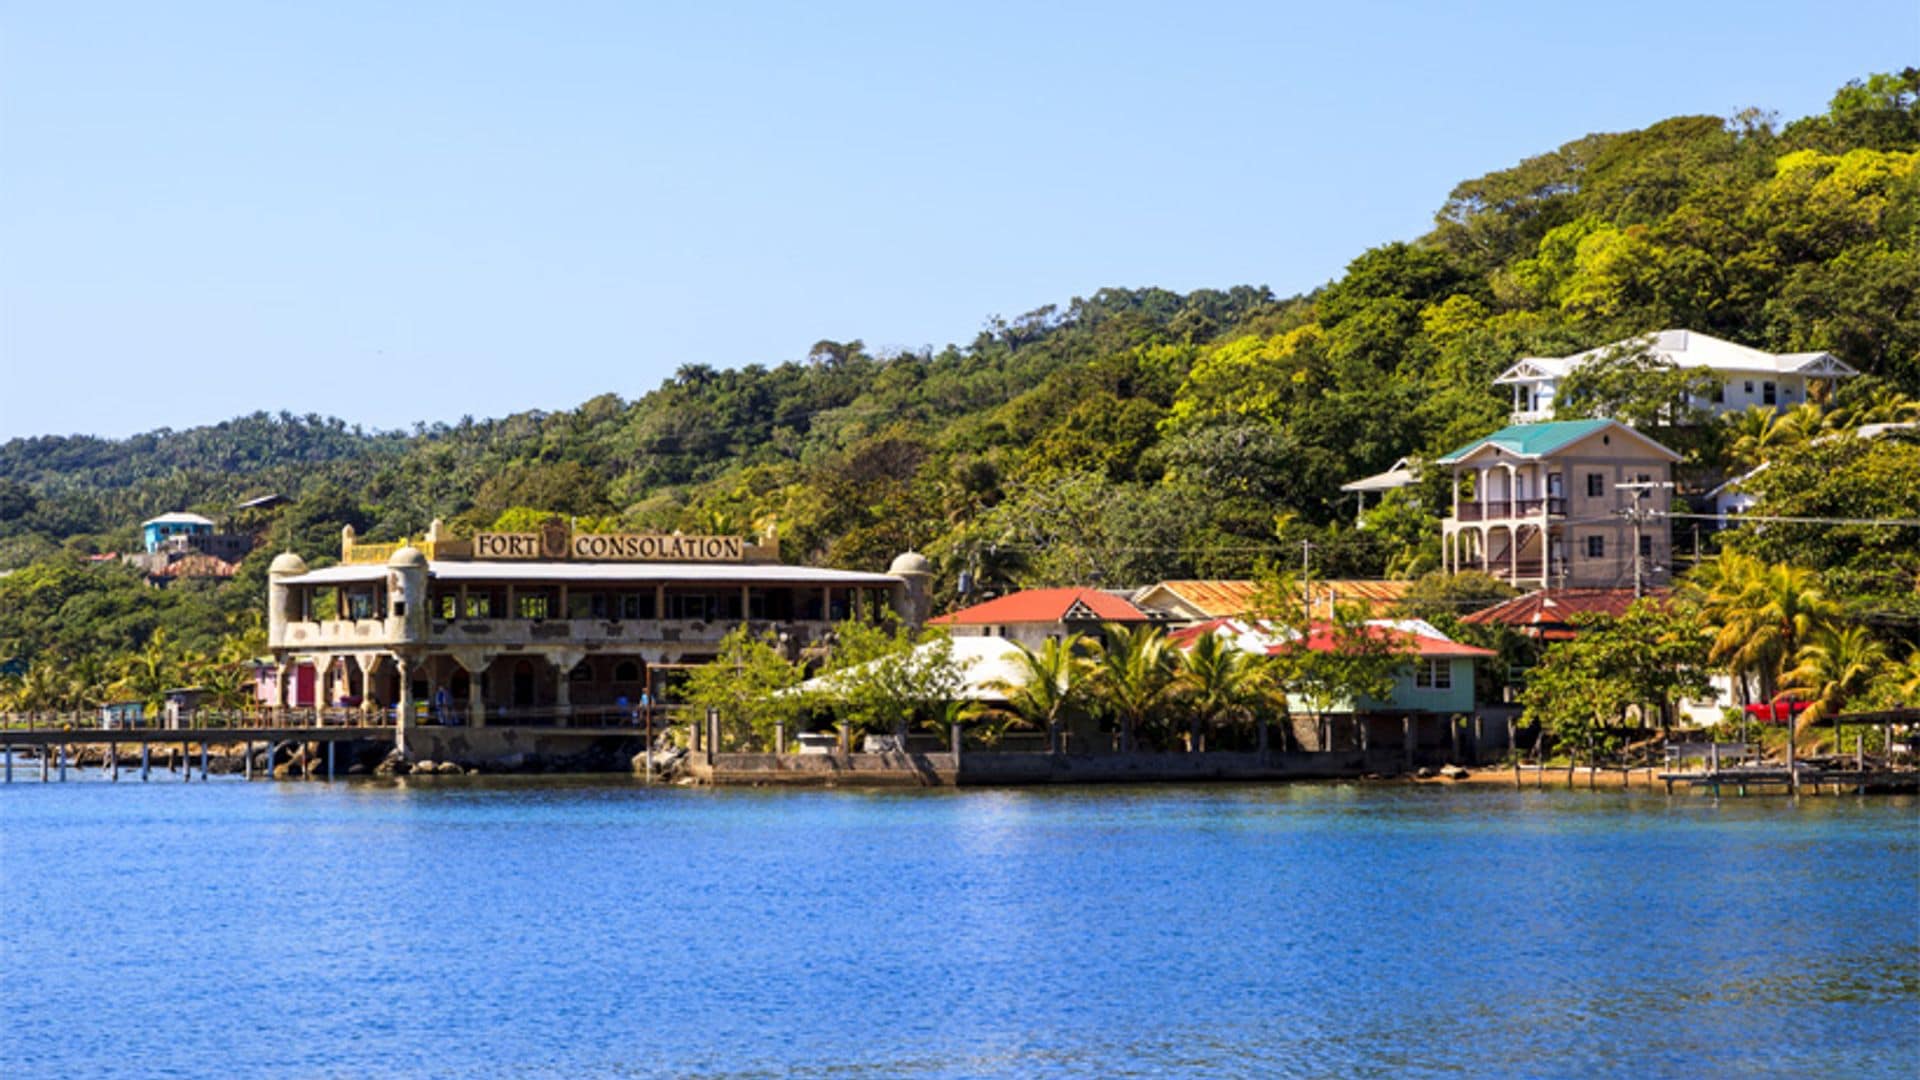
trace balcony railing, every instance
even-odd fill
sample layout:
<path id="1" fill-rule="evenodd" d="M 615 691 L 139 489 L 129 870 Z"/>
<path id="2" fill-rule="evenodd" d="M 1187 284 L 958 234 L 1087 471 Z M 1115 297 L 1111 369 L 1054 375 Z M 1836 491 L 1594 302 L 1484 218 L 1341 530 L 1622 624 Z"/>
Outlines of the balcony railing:
<path id="1" fill-rule="evenodd" d="M 1526 498 L 1509 501 L 1495 501 L 1490 503 L 1472 502 L 1463 502 L 1458 505 L 1454 520 L 1461 522 L 1493 521 L 1537 517 L 1544 511 L 1548 516 L 1565 516 L 1567 512 L 1567 499 L 1558 496 L 1546 498 Z"/>

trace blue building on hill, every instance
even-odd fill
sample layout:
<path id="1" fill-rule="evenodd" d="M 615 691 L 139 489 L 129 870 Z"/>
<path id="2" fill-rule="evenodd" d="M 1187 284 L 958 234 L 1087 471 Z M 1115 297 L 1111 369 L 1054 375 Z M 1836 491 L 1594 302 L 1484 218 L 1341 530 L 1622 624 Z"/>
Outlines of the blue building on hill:
<path id="1" fill-rule="evenodd" d="M 174 537 L 186 537 L 186 546 L 197 549 L 200 545 L 195 539 L 212 537 L 215 527 L 214 522 L 200 515 L 184 512 L 175 512 L 162 515 L 142 523 L 145 551 L 151 554 L 158 552 Z"/>

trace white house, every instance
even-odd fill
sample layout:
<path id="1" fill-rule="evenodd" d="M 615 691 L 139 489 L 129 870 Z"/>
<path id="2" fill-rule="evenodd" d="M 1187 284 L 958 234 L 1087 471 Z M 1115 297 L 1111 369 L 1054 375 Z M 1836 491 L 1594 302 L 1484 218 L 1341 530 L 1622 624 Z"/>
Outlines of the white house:
<path id="1" fill-rule="evenodd" d="M 1810 381 L 1839 379 L 1858 375 L 1857 371 L 1828 352 L 1772 354 L 1690 330 L 1671 329 L 1563 357 L 1530 357 L 1522 359 L 1496 378 L 1495 384 L 1513 388 L 1513 423 L 1530 423 L 1554 419 L 1554 400 L 1562 380 L 1577 368 L 1612 351 L 1628 351 L 1641 346 L 1651 358 L 1681 369 L 1706 369 L 1719 379 L 1718 392 L 1708 399 L 1690 402 L 1715 414 L 1739 412 L 1756 405 L 1783 411 L 1807 401 Z"/>

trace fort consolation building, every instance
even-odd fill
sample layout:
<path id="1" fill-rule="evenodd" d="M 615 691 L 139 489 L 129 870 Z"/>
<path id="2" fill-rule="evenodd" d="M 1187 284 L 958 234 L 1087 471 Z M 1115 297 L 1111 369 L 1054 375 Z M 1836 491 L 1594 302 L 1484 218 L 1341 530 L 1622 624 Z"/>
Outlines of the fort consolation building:
<path id="1" fill-rule="evenodd" d="M 886 574 L 779 564 L 776 544 L 728 536 L 574 534 L 557 518 L 537 532 L 448 538 L 437 521 L 424 540 L 401 544 L 359 544 L 350 528 L 343 533 L 341 564 L 311 571 L 294 552 L 277 556 L 270 566 L 269 635 L 276 671 L 276 704 L 291 704 L 289 685 L 298 666 L 313 663 L 318 702 L 395 707 L 403 726 L 417 721 L 477 728 L 492 725 L 589 726 L 627 722 L 643 702 L 660 702 L 680 669 L 710 661 L 726 633 L 740 625 L 775 634 L 793 656 L 822 643 L 835 622 L 893 614 L 915 626 L 926 619 L 931 566 L 919 554 L 903 554 Z"/>

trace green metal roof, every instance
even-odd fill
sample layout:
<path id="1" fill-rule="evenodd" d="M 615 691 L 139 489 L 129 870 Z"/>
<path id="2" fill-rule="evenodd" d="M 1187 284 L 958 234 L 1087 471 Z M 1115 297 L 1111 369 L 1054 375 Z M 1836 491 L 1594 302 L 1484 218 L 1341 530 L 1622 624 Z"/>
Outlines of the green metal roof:
<path id="1" fill-rule="evenodd" d="M 1557 421 L 1509 426 L 1465 445 L 1439 459 L 1440 464 L 1452 464 L 1490 442 L 1501 448 L 1522 457 L 1537 457 L 1554 451 L 1615 424 L 1612 420 L 1596 418 L 1570 421 Z"/>

